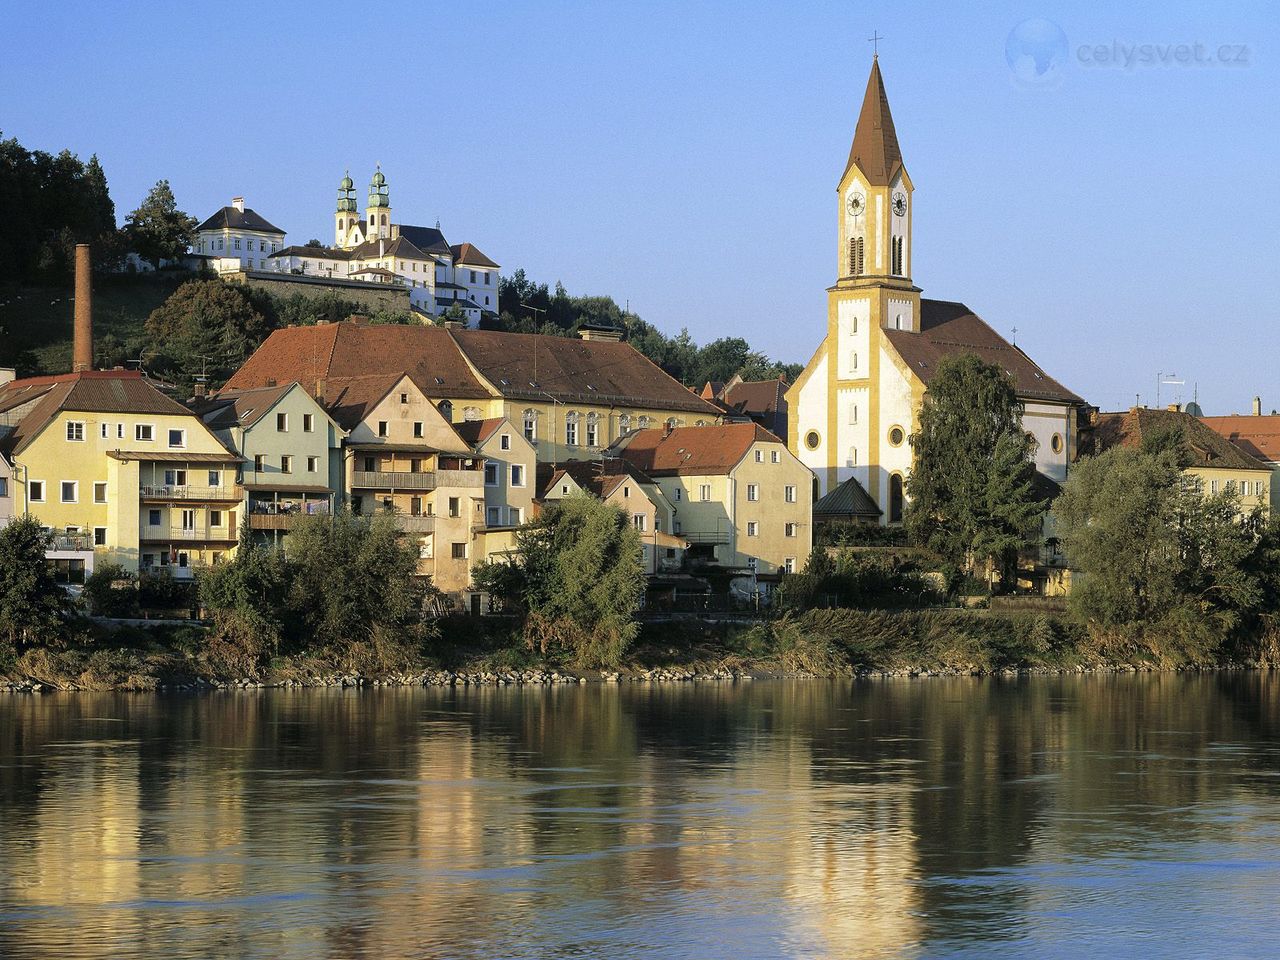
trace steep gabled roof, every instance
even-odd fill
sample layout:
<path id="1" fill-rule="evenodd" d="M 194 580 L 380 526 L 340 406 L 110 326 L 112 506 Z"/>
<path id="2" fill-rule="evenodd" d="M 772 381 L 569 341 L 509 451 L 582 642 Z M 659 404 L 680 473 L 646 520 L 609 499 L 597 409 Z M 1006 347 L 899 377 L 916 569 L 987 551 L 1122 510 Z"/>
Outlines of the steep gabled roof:
<path id="1" fill-rule="evenodd" d="M 324 383 L 324 397 L 319 402 L 342 427 L 349 431 L 359 425 L 405 376 L 403 371 L 354 377 L 326 379 Z"/>
<path id="2" fill-rule="evenodd" d="M 1082 452 L 1092 454 L 1101 453 L 1113 447 L 1140 448 L 1145 438 L 1167 430 L 1180 429 L 1184 436 L 1184 451 L 1190 458 L 1192 467 L 1246 470 L 1270 470 L 1269 465 L 1241 450 L 1199 419 L 1181 411 L 1135 407 L 1126 412 L 1100 413 L 1090 431 L 1082 432 Z"/>
<path id="3" fill-rule="evenodd" d="M 233 206 L 226 206 L 209 217 L 196 228 L 197 232 L 206 230 L 237 229 L 271 233 L 275 233 L 284 236 L 286 232 L 267 221 L 251 209 L 247 208 L 242 211 Z"/>
<path id="4" fill-rule="evenodd" d="M 761 381 L 740 381 L 725 388 L 723 394 L 723 400 L 730 409 L 749 416 L 759 416 L 775 414 L 785 403 L 785 393 L 789 385 L 782 377 Z"/>
<path id="5" fill-rule="evenodd" d="M 1260 460 L 1272 463 L 1280 463 L 1280 416 L 1274 415 L 1247 416 L 1241 415 L 1201 417 L 1202 422 L 1236 446 L 1241 451 Z"/>
<path id="6" fill-rule="evenodd" d="M 491 438 L 505 421 L 507 418 L 499 417 L 460 422 L 453 425 L 455 430 L 462 439 L 473 446 L 479 446 Z"/>
<path id="7" fill-rule="evenodd" d="M 215 429 L 226 429 L 237 425 L 246 428 L 253 426 L 265 416 L 275 404 L 295 386 L 296 381 L 283 384 L 244 391 L 222 391 L 213 397 L 193 399 L 188 405 L 206 424 Z"/>
<path id="8" fill-rule="evenodd" d="M 902 157 L 877 58 L 873 62 L 845 172 L 856 164 L 870 185 L 888 186 L 902 165 Z"/>
<path id="9" fill-rule="evenodd" d="M 737 466 L 756 442 L 784 443 L 777 437 L 756 423 L 735 423 L 700 427 L 656 428 L 634 431 L 621 437 L 610 450 L 611 454 L 625 459 L 646 473 L 655 477 L 679 475 L 708 475 L 727 474 Z"/>
<path id="10" fill-rule="evenodd" d="M 476 266 L 495 269 L 499 268 L 499 264 L 490 259 L 471 243 L 463 243 L 456 245 L 451 245 L 450 250 L 456 263 L 471 266 Z"/>
<path id="11" fill-rule="evenodd" d="M 540 499 L 544 497 L 567 476 L 581 489 L 605 500 L 627 481 L 639 484 L 653 484 L 654 480 L 628 460 L 614 457 L 599 460 L 587 461 L 574 460 L 554 465 L 546 463 L 539 464 L 537 472 L 537 488 Z"/>
<path id="12" fill-rule="evenodd" d="M 919 333 L 902 330 L 886 330 L 885 334 L 909 370 L 927 385 L 937 368 L 938 363 L 944 356 L 971 353 L 988 363 L 997 365 L 1013 377 L 1019 398 L 1081 405 L 1082 399 L 1046 373 L 1019 348 L 1011 344 L 961 303 L 921 299 L 921 329 Z"/>
<path id="13" fill-rule="evenodd" d="M 447 330 L 450 335 L 477 370 L 505 397 L 532 400 L 553 398 L 566 402 L 586 402 L 677 410 L 716 416 L 721 412 L 690 391 L 625 342 L 569 339 L 563 337 L 475 330 Z"/>

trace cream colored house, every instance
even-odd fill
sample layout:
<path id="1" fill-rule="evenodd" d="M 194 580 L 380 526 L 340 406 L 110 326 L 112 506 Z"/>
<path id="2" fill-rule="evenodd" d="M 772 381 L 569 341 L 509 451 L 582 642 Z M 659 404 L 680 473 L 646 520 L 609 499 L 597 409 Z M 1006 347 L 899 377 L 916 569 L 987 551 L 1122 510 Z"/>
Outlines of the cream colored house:
<path id="1" fill-rule="evenodd" d="M 689 559 L 707 562 L 725 568 L 748 569 L 767 575 L 800 570 L 812 547 L 812 472 L 791 453 L 781 439 L 752 422 L 709 426 L 642 430 L 626 435 L 608 453 L 624 459 L 655 480 L 674 510 L 674 533 L 689 542 Z"/>
<path id="2" fill-rule="evenodd" d="M 490 418 L 454 424 L 457 434 L 484 460 L 484 477 L 485 527 L 490 528 L 517 527 L 533 517 L 536 492 L 536 452 L 532 444 L 505 418 Z"/>
<path id="3" fill-rule="evenodd" d="M 641 539 L 646 574 L 680 571 L 688 546 L 688 540 L 672 532 L 675 523 L 676 511 L 659 484 L 625 459 L 605 458 L 597 461 L 572 461 L 557 465 L 545 464 L 540 467 L 538 487 L 543 504 L 575 496 L 590 495 L 622 510 L 629 518 Z"/>

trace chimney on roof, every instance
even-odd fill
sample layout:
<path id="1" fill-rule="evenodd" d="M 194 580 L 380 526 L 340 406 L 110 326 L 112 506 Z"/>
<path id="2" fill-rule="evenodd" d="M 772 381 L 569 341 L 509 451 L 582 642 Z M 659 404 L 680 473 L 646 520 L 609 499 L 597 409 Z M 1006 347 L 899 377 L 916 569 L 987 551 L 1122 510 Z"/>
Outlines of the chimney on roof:
<path id="1" fill-rule="evenodd" d="M 617 342 L 621 340 L 623 331 L 615 327 L 599 324 L 584 324 L 579 327 L 578 332 L 580 339 L 584 341 L 598 341 Z"/>
<path id="2" fill-rule="evenodd" d="M 202 382 L 198 382 L 194 384 L 193 391 L 195 399 L 204 399 L 207 395 L 207 384 Z"/>
<path id="3" fill-rule="evenodd" d="M 92 307 L 92 285 L 90 247 L 86 244 L 77 244 L 75 252 L 75 292 L 72 372 L 90 371 L 93 366 Z"/>
<path id="4" fill-rule="evenodd" d="M 242 213 L 244 212 L 245 202 L 243 197 L 233 197 L 231 203 L 232 206 L 238 211 Z"/>
<path id="5" fill-rule="evenodd" d="M 1262 402 L 1260 396 L 1255 396 L 1253 399 L 1253 416 L 1262 416 Z"/>
<path id="6" fill-rule="evenodd" d="M 325 404 L 326 389 L 327 385 L 325 379 L 317 379 L 315 386 L 315 398 L 321 405 Z"/>
<path id="7" fill-rule="evenodd" d="M 16 377 L 16 368 L 0 367 L 0 387 L 13 381 Z"/>
<path id="8" fill-rule="evenodd" d="M 446 318 L 443 322 L 443 327 L 451 329 L 462 329 L 466 327 L 466 323 L 462 320 L 455 318 Z"/>
<path id="9" fill-rule="evenodd" d="M 1180 404 L 1176 403 L 1171 403 L 1166 408 L 1168 412 L 1181 412 L 1181 408 Z"/>

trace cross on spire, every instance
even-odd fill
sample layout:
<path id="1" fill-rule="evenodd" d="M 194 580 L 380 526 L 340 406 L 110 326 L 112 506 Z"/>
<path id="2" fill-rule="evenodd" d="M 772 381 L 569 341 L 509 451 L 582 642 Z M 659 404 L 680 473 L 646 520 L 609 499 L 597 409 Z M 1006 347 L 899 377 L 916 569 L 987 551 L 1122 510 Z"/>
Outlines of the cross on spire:
<path id="1" fill-rule="evenodd" d="M 873 58 L 878 59 L 878 41 L 881 39 L 885 39 L 885 37 L 878 34 L 878 31 L 873 30 L 873 38 L 868 38 L 868 42 L 873 42 Z"/>

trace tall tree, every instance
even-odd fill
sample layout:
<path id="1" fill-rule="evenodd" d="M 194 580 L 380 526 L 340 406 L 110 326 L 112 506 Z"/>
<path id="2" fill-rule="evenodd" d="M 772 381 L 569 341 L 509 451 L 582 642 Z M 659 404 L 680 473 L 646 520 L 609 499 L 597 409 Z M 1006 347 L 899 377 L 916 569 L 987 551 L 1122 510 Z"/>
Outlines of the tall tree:
<path id="1" fill-rule="evenodd" d="M 270 331 L 270 324 L 256 309 L 242 288 L 216 279 L 190 280 L 183 284 L 159 307 L 152 312 L 146 322 L 147 333 L 161 351 L 160 366 L 188 379 L 203 373 L 215 381 L 225 379 L 251 353 Z"/>
<path id="2" fill-rule="evenodd" d="M 160 180 L 151 189 L 141 205 L 128 216 L 125 229 L 127 239 L 133 250 L 158 269 L 162 260 L 176 260 L 184 254 L 194 241 L 197 220 L 179 209 L 168 180 Z"/>
<path id="3" fill-rule="evenodd" d="M 21 517 L 0 528 L 0 637 L 12 647 L 37 643 L 50 643 L 59 639 L 67 606 L 66 594 L 55 581 L 45 555 L 52 538 L 34 517 Z"/>
<path id="4" fill-rule="evenodd" d="M 939 554 L 954 573 L 988 560 L 1001 580 L 1009 575 L 1019 548 L 1034 542 L 1047 503 L 1034 494 L 1033 441 L 1023 433 L 1020 420 L 1021 409 L 1012 380 L 1003 370 L 969 353 L 944 358 L 937 366 L 924 398 L 917 432 L 910 437 L 915 462 L 907 483 L 908 502 L 904 518 L 912 539 Z"/>

